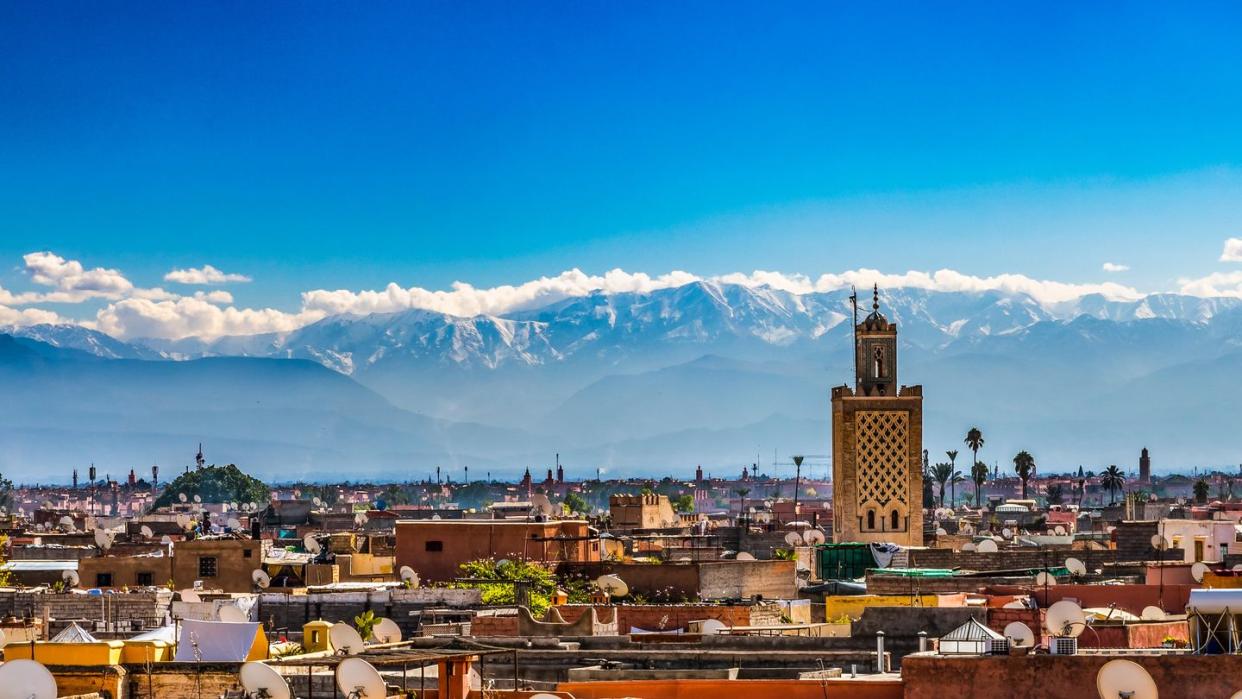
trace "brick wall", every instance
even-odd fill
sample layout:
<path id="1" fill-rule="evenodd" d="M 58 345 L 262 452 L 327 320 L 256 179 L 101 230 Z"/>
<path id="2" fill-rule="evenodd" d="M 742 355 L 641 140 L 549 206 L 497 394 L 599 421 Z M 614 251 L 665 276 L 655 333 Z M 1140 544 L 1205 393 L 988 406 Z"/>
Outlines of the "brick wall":
<path id="1" fill-rule="evenodd" d="M 172 593 L 166 590 L 149 592 L 103 595 L 36 593 L 20 591 L 0 592 L 0 616 L 15 616 L 19 618 L 42 618 L 45 613 L 53 620 L 49 631 L 54 634 L 75 620 L 83 624 L 88 631 L 113 632 L 120 634 L 153 628 L 162 625 L 168 614 Z"/>
<path id="2" fill-rule="evenodd" d="M 617 605 L 618 631 L 622 635 L 630 633 L 632 627 L 649 631 L 664 630 L 688 630 L 690 621 L 716 619 L 731 627 L 769 625 L 779 623 L 783 610 L 778 604 L 764 605 Z M 564 605 L 557 608 L 567 622 L 574 622 L 591 607 L 587 605 Z"/>
<path id="3" fill-rule="evenodd" d="M 471 622 L 471 635 L 481 637 L 514 636 L 518 635 L 518 618 L 516 614 L 497 615 L 488 614 L 484 615 L 476 615 Z"/>
<path id="4" fill-rule="evenodd" d="M 481 605 L 481 591 L 472 589 L 418 588 L 409 590 L 400 589 L 371 592 L 318 593 L 303 595 L 287 595 L 283 593 L 265 593 L 260 596 L 259 619 L 265 623 L 273 622 L 275 627 L 297 631 L 310 620 L 321 619 L 330 621 L 349 620 L 370 609 L 378 615 L 393 619 L 407 636 L 417 631 L 421 624 L 421 614 L 427 607 L 466 609 Z"/>
<path id="5" fill-rule="evenodd" d="M 1043 625 L 1043 609 L 1026 609 L 988 608 L 987 613 L 987 626 L 1001 634 L 1007 625 L 1014 622 L 1020 622 L 1026 624 L 1034 633 L 1037 639 L 1041 636 Z"/>

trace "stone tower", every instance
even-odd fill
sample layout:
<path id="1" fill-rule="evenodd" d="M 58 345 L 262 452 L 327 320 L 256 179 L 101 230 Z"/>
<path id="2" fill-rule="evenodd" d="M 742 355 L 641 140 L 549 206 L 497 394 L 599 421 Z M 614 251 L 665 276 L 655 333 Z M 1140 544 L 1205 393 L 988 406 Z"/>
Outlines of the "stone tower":
<path id="1" fill-rule="evenodd" d="M 897 382 L 897 327 L 879 311 L 878 287 L 873 290 L 872 312 L 855 325 L 855 387 L 841 386 L 832 389 L 833 518 L 834 542 L 888 542 L 910 546 L 923 545 L 922 481 L 922 386 L 901 386 Z"/>
<path id="2" fill-rule="evenodd" d="M 1150 482 L 1151 474 L 1151 461 L 1148 450 L 1145 446 L 1141 451 L 1139 462 L 1139 481 L 1144 483 Z"/>

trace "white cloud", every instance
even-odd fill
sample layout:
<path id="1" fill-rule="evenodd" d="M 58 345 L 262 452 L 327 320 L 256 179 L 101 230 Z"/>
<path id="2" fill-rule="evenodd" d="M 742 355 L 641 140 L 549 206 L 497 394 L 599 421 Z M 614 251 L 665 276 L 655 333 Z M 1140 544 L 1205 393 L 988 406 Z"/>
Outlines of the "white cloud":
<path id="1" fill-rule="evenodd" d="M 0 304 L 0 326 L 23 326 L 43 324 L 57 324 L 67 322 L 54 312 L 37 308 L 14 309 Z"/>
<path id="2" fill-rule="evenodd" d="M 1179 279 L 1179 293 L 1189 295 L 1205 297 L 1224 296 L 1242 298 L 1242 270 L 1233 272 L 1215 273 L 1199 278 Z"/>
<path id="3" fill-rule="evenodd" d="M 1102 266 L 1102 271 L 1110 273 L 1118 273 L 1127 271 L 1131 268 L 1128 265 L 1110 262 L 1104 262 Z"/>
<path id="4" fill-rule="evenodd" d="M 1226 240 L 1219 260 L 1226 262 L 1242 262 L 1242 238 L 1231 237 Z"/>
<path id="5" fill-rule="evenodd" d="M 209 264 L 199 268 L 174 269 L 163 276 L 165 281 L 188 285 L 204 285 L 237 282 L 250 282 L 251 278 L 245 275 L 233 273 L 226 273 Z"/>
<path id="6" fill-rule="evenodd" d="M 77 302 L 93 297 L 118 298 L 133 290 L 133 284 L 118 270 L 99 267 L 88 270 L 77 260 L 68 260 L 50 252 L 42 251 L 24 255 L 25 270 L 36 284 L 54 288 L 56 292 L 40 295 L 28 294 L 32 301 Z"/>
<path id="7" fill-rule="evenodd" d="M 260 309 L 221 307 L 207 298 L 181 297 L 174 300 L 125 299 L 108 305 L 96 314 L 95 325 L 101 331 L 122 338 L 150 337 L 176 339 L 187 337 L 213 338 L 228 335 L 246 335 L 270 332 L 288 332 L 322 318 L 323 313 L 309 312 L 292 314 L 269 308 Z"/>
<path id="8" fill-rule="evenodd" d="M 823 291 L 854 285 L 864 287 L 878 284 L 882 287 L 897 288 L 905 287 L 947 292 L 974 292 L 997 291 L 1008 294 L 1027 294 L 1044 305 L 1072 300 L 1089 294 L 1099 294 L 1111 300 L 1133 300 L 1144 296 L 1134 288 L 1114 283 L 1077 284 L 1035 279 L 1019 274 L 1004 274 L 986 277 L 968 275 L 952 270 L 944 269 L 931 273 L 912 271 L 896 275 L 882 273 L 876 270 L 862 269 L 839 274 L 824 274 L 815 282 L 816 290 Z"/>

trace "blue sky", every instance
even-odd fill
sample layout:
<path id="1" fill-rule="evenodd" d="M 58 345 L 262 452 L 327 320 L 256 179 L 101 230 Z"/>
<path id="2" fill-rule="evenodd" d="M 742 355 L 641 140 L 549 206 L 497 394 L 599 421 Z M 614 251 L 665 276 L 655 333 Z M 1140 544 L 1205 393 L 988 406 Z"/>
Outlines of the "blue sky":
<path id="1" fill-rule="evenodd" d="M 295 309 L 307 289 L 378 289 L 389 283 L 440 289 L 459 279 L 484 287 L 578 268 L 596 275 L 614 267 L 657 274 L 678 268 L 705 275 L 760 269 L 815 275 L 865 267 L 891 272 L 950 268 L 978 276 L 1009 272 L 1070 282 L 1116 281 L 1145 291 L 1176 288 L 1180 280 L 1241 269 L 1219 260 L 1225 239 L 1242 234 L 1242 5 L 1064 3 L 895 4 L 841 9 L 823 4 L 657 3 L 8 3 L 0 9 L 0 285 L 15 290 L 34 288 L 21 256 L 43 249 L 86 265 L 120 270 L 139 287 L 157 286 L 169 269 L 210 265 L 254 279 L 229 288 L 239 306 Z M 1103 262 L 1125 264 L 1129 271 L 1106 274 Z"/>

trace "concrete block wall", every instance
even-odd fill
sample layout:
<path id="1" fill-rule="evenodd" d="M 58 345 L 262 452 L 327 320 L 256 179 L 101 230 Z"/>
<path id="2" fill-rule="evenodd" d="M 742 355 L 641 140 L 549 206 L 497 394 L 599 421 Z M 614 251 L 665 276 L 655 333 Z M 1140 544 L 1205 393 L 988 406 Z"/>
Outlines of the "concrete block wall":
<path id="1" fill-rule="evenodd" d="M 401 589 L 372 592 L 346 592 L 293 595 L 281 593 L 266 593 L 260 596 L 258 619 L 266 624 L 270 622 L 277 628 L 299 631 L 304 624 L 311 620 L 348 621 L 368 610 L 378 615 L 393 619 L 407 636 L 419 630 L 423 610 L 430 608 L 468 609 L 481 605 L 481 591 L 473 589 L 417 588 L 408 590 Z"/>
<path id="2" fill-rule="evenodd" d="M 168 617 L 172 596 L 171 591 L 162 591 L 105 595 L 91 595 L 67 593 L 36 593 L 21 591 L 0 592 L 0 616 L 15 616 L 19 618 L 41 618 L 46 614 L 52 621 L 50 632 L 54 634 L 74 620 L 90 622 L 86 630 L 125 632 L 145 630 L 162 625 Z"/>

